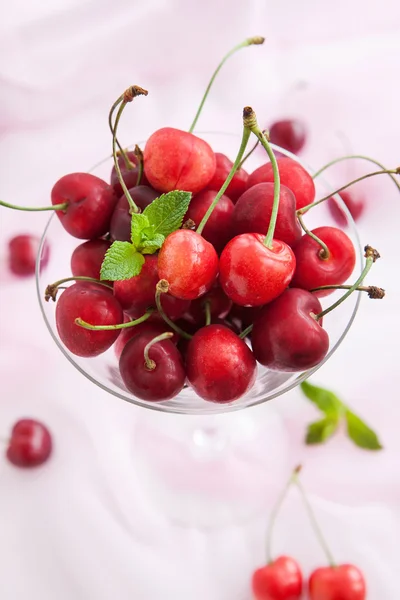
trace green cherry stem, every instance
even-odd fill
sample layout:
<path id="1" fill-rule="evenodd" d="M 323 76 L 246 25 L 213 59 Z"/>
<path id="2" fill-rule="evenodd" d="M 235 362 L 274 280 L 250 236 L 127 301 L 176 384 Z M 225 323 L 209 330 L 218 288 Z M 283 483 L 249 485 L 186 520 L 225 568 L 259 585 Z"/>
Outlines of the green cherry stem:
<path id="1" fill-rule="evenodd" d="M 128 328 L 133 327 L 145 321 L 153 314 L 154 310 L 149 310 L 136 320 L 118 324 L 114 325 L 93 325 L 83 320 L 79 317 L 75 319 L 75 323 L 79 326 L 86 329 L 96 331 L 108 331 L 124 329 Z"/>
<path id="2" fill-rule="evenodd" d="M 258 138 L 256 142 L 254 145 L 250 150 L 244 157 L 241 161 L 238 167 L 238 169 L 242 168 L 243 165 L 247 160 L 253 153 L 259 145 L 260 141 Z M 267 130 L 264 130 L 263 133 L 266 137 L 268 137 L 268 133 Z"/>
<path id="3" fill-rule="evenodd" d="M 362 176 L 358 178 L 339 188 L 333 192 L 326 196 L 302 208 L 297 211 L 297 216 L 301 215 L 305 213 L 312 208 L 318 205 L 351 186 L 359 182 L 371 177 L 384 174 L 400 174 L 400 167 L 390 170 L 384 170 L 372 172 Z"/>
<path id="4" fill-rule="evenodd" d="M 156 291 L 155 300 L 158 311 L 161 316 L 168 325 L 178 334 L 185 339 L 189 340 L 193 337 L 183 330 L 170 319 L 165 313 L 163 308 L 161 304 L 161 294 L 168 292 L 169 287 L 169 283 L 165 280 L 160 280 L 156 286 Z"/>
<path id="5" fill-rule="evenodd" d="M 199 225 L 196 232 L 201 235 L 207 222 L 219 200 L 222 196 L 228 187 L 239 166 L 241 160 L 246 149 L 247 144 L 251 134 L 251 130 L 244 124 L 242 138 L 241 143 L 238 154 L 227 178 L 223 185 L 215 197 L 212 203 L 209 207 Z"/>
<path id="6" fill-rule="evenodd" d="M 116 108 L 120 105 L 124 98 L 123 93 L 114 103 L 109 111 L 108 120 L 109 127 L 112 135 L 114 134 L 114 127 L 112 122 L 112 118 Z M 118 139 L 116 137 L 116 143 L 119 149 L 120 154 L 123 158 L 126 167 L 129 171 L 134 167 L 133 163 L 129 159 L 125 151 L 122 147 Z"/>
<path id="7" fill-rule="evenodd" d="M 228 52 L 224 57 L 219 64 L 217 68 L 214 72 L 209 82 L 198 109 L 194 119 L 190 127 L 189 132 L 192 133 L 196 125 L 202 110 L 211 88 L 219 72 L 227 60 L 236 52 L 242 48 L 252 45 L 259 45 L 264 43 L 265 38 L 260 36 L 255 36 L 245 40 L 241 43 L 237 45 Z"/>
<path id="8" fill-rule="evenodd" d="M 0 200 L 0 205 L 9 208 L 22 211 L 32 211 L 36 212 L 41 211 L 48 211 L 50 210 L 63 211 L 65 212 L 68 207 L 69 203 L 67 202 L 54 205 L 50 205 L 45 207 L 36 208 L 38 207 L 25 207 L 11 204 Z"/>
<path id="9" fill-rule="evenodd" d="M 138 161 L 138 173 L 137 177 L 136 186 L 139 186 L 141 182 L 143 174 L 144 166 L 144 160 L 143 153 L 139 146 L 136 143 L 134 151 L 136 157 Z"/>
<path id="10" fill-rule="evenodd" d="M 126 104 L 132 101 L 136 96 L 143 95 L 147 96 L 148 92 L 139 86 L 131 86 L 126 90 L 122 96 L 122 101 L 120 102 L 113 129 L 112 148 L 115 169 L 121 186 L 130 206 L 130 213 L 139 213 L 140 211 L 130 195 L 129 191 L 123 179 L 117 156 L 117 139 L 116 137 L 119 121 Z"/>
<path id="11" fill-rule="evenodd" d="M 328 259 L 330 255 L 328 247 L 325 243 L 307 228 L 301 215 L 297 214 L 297 217 L 300 224 L 304 232 L 321 246 L 321 250 L 319 254 L 320 258 L 324 260 Z"/>
<path id="12" fill-rule="evenodd" d="M 144 355 L 145 365 L 148 370 L 153 370 L 156 368 L 156 364 L 154 360 L 149 357 L 149 351 L 152 346 L 157 343 L 164 340 L 171 338 L 174 334 L 171 332 L 165 332 L 153 338 L 145 347 L 144 350 Z"/>
<path id="13" fill-rule="evenodd" d="M 380 257 L 379 253 L 375 249 L 368 245 L 364 249 L 365 253 L 364 255 L 366 259 L 365 265 L 362 272 L 359 277 L 353 285 L 349 288 L 347 292 L 332 305 L 316 315 L 314 317 L 317 321 L 336 308 L 354 292 L 363 282 L 363 281 L 370 270 L 374 262 Z"/>
<path id="14" fill-rule="evenodd" d="M 277 217 L 279 207 L 280 189 L 280 178 L 278 165 L 273 151 L 266 137 L 259 127 L 255 113 L 251 107 L 246 107 L 244 110 L 244 123 L 259 140 L 266 151 L 270 159 L 272 167 L 274 179 L 274 196 L 272 210 L 268 230 L 263 243 L 267 248 L 271 249 L 273 240 Z"/>
<path id="15" fill-rule="evenodd" d="M 313 176 L 314 180 L 316 178 L 327 169 L 332 166 L 342 161 L 352 159 L 358 159 L 367 161 L 377 166 L 383 170 L 388 171 L 385 166 L 381 163 L 367 156 L 361 155 L 355 155 L 351 154 L 344 156 L 340 157 L 329 162 L 317 171 Z M 389 176 L 393 181 L 400 192 L 400 184 L 392 173 L 388 172 Z"/>
<path id="16" fill-rule="evenodd" d="M 94 278 L 83 276 L 72 276 L 65 278 L 61 279 L 53 283 L 48 285 L 45 290 L 45 301 L 48 302 L 51 298 L 54 302 L 56 299 L 58 290 L 62 284 L 67 282 L 74 281 L 84 281 L 98 284 L 103 286 L 111 290 L 113 290 L 112 286 L 105 282 Z"/>
<path id="17" fill-rule="evenodd" d="M 253 328 L 253 324 L 251 324 L 239 334 L 239 336 L 242 340 L 243 339 L 251 332 Z"/>
<path id="18" fill-rule="evenodd" d="M 210 307 L 211 309 L 211 304 L 209 300 L 208 300 L 204 303 L 205 319 L 206 319 L 205 324 L 207 326 L 211 324 L 211 312 Z"/>
<path id="19" fill-rule="evenodd" d="M 381 299 L 385 297 L 385 289 L 375 286 L 359 286 L 353 291 L 359 291 L 367 293 L 370 299 Z M 354 286 L 348 285 L 325 285 L 327 286 L 322 286 L 308 290 L 311 292 L 316 292 L 321 290 L 340 289 L 344 289 L 349 290 Z"/>

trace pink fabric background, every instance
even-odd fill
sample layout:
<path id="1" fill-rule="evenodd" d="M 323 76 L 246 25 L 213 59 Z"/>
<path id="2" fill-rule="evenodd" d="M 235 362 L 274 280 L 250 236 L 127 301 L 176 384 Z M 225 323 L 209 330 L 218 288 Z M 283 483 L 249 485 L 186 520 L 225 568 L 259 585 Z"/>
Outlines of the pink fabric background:
<path id="1" fill-rule="evenodd" d="M 344 151 L 338 132 L 344 132 L 355 152 L 369 154 L 391 167 L 399 165 L 399 127 L 400 6 L 395 0 L 366 4 L 360 0 L 274 2 L 262 0 L 221 2 L 98 0 L 16 0 L 5 5 L 0 25 L 0 192 L 3 200 L 43 206 L 56 179 L 67 172 L 85 170 L 111 151 L 107 119 L 108 107 L 128 85 L 136 83 L 151 91 L 138 110 L 125 111 L 121 139 L 127 144 L 144 138 L 160 125 L 188 127 L 209 75 L 224 52 L 248 35 L 262 34 L 268 38 L 265 46 L 241 51 L 221 72 L 198 128 L 240 131 L 241 107 L 251 104 L 264 124 L 285 114 L 304 117 L 311 132 L 304 158 L 316 168 Z M 0 596 L 2 600 L 109 600 L 113 598 L 143 600 L 250 600 L 249 576 L 264 561 L 264 535 L 269 506 L 288 473 L 283 469 L 278 474 L 264 515 L 248 523 L 209 532 L 174 527 L 162 518 L 138 484 L 132 447 L 135 422 L 143 418 L 143 412 L 103 393 L 78 374 L 55 347 L 41 319 L 33 280 L 21 282 L 8 276 L 6 268 L 6 241 L 13 233 L 42 231 L 48 215 L 25 213 L 0 210 L 0 363 L 1 373 L 0 436 L 4 438 L 15 419 L 28 414 L 44 420 L 53 431 L 57 447 L 50 463 L 35 472 L 21 472 L 0 459 Z M 377 430 L 386 449 L 376 454 L 355 449 L 342 433 L 322 448 L 306 448 L 302 442 L 306 423 L 318 416 L 296 390 L 274 402 L 273 411 L 283 416 L 283 437 L 274 440 L 274 451 L 285 456 L 288 468 L 301 461 L 305 464 L 304 480 L 337 560 L 356 563 L 367 575 L 370 600 L 399 600 L 398 578 L 400 523 L 400 465 L 398 367 L 399 299 L 398 235 L 400 200 L 392 181 L 383 177 L 359 188 L 368 197 L 368 212 L 360 223 L 361 240 L 378 248 L 382 257 L 368 280 L 387 289 L 387 298 L 380 304 L 363 299 L 357 320 L 339 352 L 312 380 L 334 389 Z M 295 495 L 291 496 L 276 530 L 275 550 L 296 556 L 307 572 L 324 561 Z M 331 173 L 333 185 L 369 170 L 368 165 L 352 163 Z M 260 408 L 259 417 L 268 420 L 270 407 Z"/>

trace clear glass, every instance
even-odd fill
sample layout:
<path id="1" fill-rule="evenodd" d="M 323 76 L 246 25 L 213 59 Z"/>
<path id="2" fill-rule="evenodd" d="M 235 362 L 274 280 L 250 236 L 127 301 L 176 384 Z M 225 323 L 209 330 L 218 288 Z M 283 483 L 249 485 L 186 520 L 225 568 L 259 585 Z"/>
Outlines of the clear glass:
<path id="1" fill-rule="evenodd" d="M 355 317 L 360 299 L 360 293 L 354 293 L 334 311 L 324 318 L 324 326 L 330 337 L 330 349 L 324 361 L 310 371 L 299 373 L 287 373 L 272 371 L 260 366 L 254 387 L 238 401 L 222 405 L 201 400 L 188 386 L 174 399 L 166 402 L 152 403 L 137 398 L 127 391 L 119 374 L 118 363 L 113 348 L 95 358 L 81 358 L 71 354 L 59 339 L 55 321 L 55 303 L 43 301 L 46 285 L 71 275 L 70 258 L 74 248 L 83 242 L 70 236 L 63 228 L 57 216 L 53 213 L 44 231 L 38 257 L 36 277 L 38 297 L 45 323 L 56 344 L 70 362 L 91 381 L 115 397 L 151 410 L 142 412 L 137 423 L 132 450 L 136 468 L 140 471 L 142 485 L 164 513 L 181 524 L 208 527 L 230 523 L 250 517 L 262 507 L 280 473 L 289 471 L 282 443 L 287 434 L 272 404 L 264 404 L 291 390 L 323 365 L 337 349 L 347 333 Z M 215 151 L 225 153 L 233 160 L 240 145 L 240 135 L 212 132 L 196 134 L 208 141 Z M 352 282 L 362 270 L 363 256 L 355 225 L 344 203 L 337 197 L 339 204 L 349 219 L 346 231 L 356 248 L 357 260 Z M 308 227 L 335 224 L 324 202 L 304 216 Z M 259 146 L 246 163 L 245 168 L 250 171 L 269 160 L 263 148 Z M 108 181 L 113 163 L 110 157 L 95 165 L 91 172 Z M 333 190 L 319 176 L 316 181 L 318 199 Z M 51 246 L 50 260 L 44 270 L 41 259 L 45 242 Z M 320 301 L 325 308 L 335 301 L 344 291 L 337 291 Z M 161 414 L 156 415 L 153 411 L 188 415 L 183 419 Z M 258 405 L 258 409 L 237 413 L 241 409 Z M 299 160 L 283 149 L 275 147 L 282 154 Z"/>

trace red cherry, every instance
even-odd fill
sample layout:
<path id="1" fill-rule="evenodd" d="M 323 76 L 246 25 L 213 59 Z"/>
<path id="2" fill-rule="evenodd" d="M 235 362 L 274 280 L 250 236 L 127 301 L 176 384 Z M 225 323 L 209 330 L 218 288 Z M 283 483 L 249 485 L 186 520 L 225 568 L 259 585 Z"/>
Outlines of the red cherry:
<path id="1" fill-rule="evenodd" d="M 157 255 L 146 255 L 140 274 L 129 279 L 116 281 L 114 283 L 114 295 L 124 310 L 136 319 L 143 314 L 148 308 L 154 306 L 155 302 L 156 285 L 159 279 L 157 268 Z"/>
<path id="2" fill-rule="evenodd" d="M 205 303 L 208 302 L 210 306 L 210 311 L 211 319 L 224 319 L 228 314 L 232 306 L 232 302 L 225 294 L 219 286 L 214 286 L 210 291 L 196 300 L 192 301 L 190 307 L 185 313 L 184 318 L 188 321 L 199 326 L 204 326 L 206 317 L 205 307 Z"/>
<path id="3" fill-rule="evenodd" d="M 167 127 L 158 130 L 150 136 L 146 144 L 144 152 L 144 168 L 147 179 L 156 190 L 167 192 L 178 189 L 194 193 L 199 192 L 210 182 L 215 173 L 216 167 L 216 160 L 215 155 L 209 144 L 191 133 Z"/>
<path id="4" fill-rule="evenodd" d="M 118 157 L 118 162 L 123 180 L 127 188 L 130 190 L 136 186 L 138 175 L 138 160 L 133 150 L 126 153 L 126 154 L 130 162 L 135 166 L 129 170 L 126 166 L 125 161 L 122 155 Z M 110 177 L 111 185 L 114 189 L 115 193 L 119 198 L 124 193 L 114 166 L 113 166 Z M 140 185 L 148 185 L 144 172 L 141 178 Z"/>
<path id="5" fill-rule="evenodd" d="M 303 580 L 301 569 L 297 562 L 293 559 L 287 556 L 281 556 L 272 562 L 254 572 L 252 579 L 252 589 L 255 600 L 300 600 L 302 594 Z"/>
<path id="6" fill-rule="evenodd" d="M 202 398 L 208 401 L 220 403 L 230 402 L 238 399 L 248 391 L 254 383 L 257 371 L 256 362 L 251 351 L 243 340 L 227 327 L 222 325 L 209 325 L 198 330 L 189 343 L 186 355 L 186 367 L 188 381 L 197 394 Z"/>
<path id="7" fill-rule="evenodd" d="M 269 302 L 279 296 L 289 284 L 295 271 L 296 261 L 293 252 L 289 246 L 278 240 L 273 240 L 272 250 L 263 244 L 264 236 L 256 233 L 247 233 L 234 237 L 224 249 L 220 258 L 220 284 L 225 293 L 233 302 L 242 306 L 260 306 Z"/>
<path id="8" fill-rule="evenodd" d="M 313 179 L 307 171 L 296 161 L 288 157 L 277 158 L 280 177 L 280 182 L 288 188 L 294 193 L 296 200 L 296 209 L 299 209 L 313 202 L 315 198 L 315 187 Z M 274 177 L 271 162 L 263 165 L 250 174 L 246 188 L 250 188 L 255 185 L 262 182 L 274 182 Z"/>
<path id="9" fill-rule="evenodd" d="M 8 263 L 11 272 L 18 276 L 26 276 L 33 275 L 35 272 L 37 253 L 40 245 L 40 238 L 30 234 L 22 234 L 16 236 L 9 240 L 8 245 Z M 41 260 L 41 266 L 46 266 L 49 258 L 49 246 L 46 244 L 43 249 Z"/>
<path id="10" fill-rule="evenodd" d="M 232 216 L 234 208 L 234 204 L 226 195 L 222 195 L 210 216 L 206 224 L 202 233 L 203 237 L 212 244 L 219 253 L 226 244 L 232 238 Z M 196 195 L 191 201 L 184 220 L 191 218 L 198 227 L 205 214 L 217 195 L 217 192 L 210 190 L 205 190 Z"/>
<path id="11" fill-rule="evenodd" d="M 270 369 L 282 371 L 304 371 L 320 363 L 327 353 L 329 348 L 329 338 L 327 333 L 322 327 L 322 319 L 317 321 L 312 315 L 316 315 L 322 311 L 321 303 L 313 294 L 304 290 L 295 288 L 289 288 L 274 301 L 262 308 L 254 323 L 251 338 L 253 352 L 257 361 Z"/>
<path id="12" fill-rule="evenodd" d="M 106 252 L 111 245 L 110 241 L 103 239 L 98 239 L 85 242 L 76 247 L 71 256 L 71 271 L 74 276 L 82 276 L 91 277 L 95 279 L 100 279 L 100 270 Z"/>
<path id="13" fill-rule="evenodd" d="M 58 180 L 51 191 L 51 201 L 53 205 L 68 202 L 69 204 L 65 211 L 56 211 L 63 226 L 69 234 L 80 239 L 96 239 L 106 234 L 109 229 L 111 217 L 117 201 L 117 197 L 112 187 L 101 179 L 88 173 L 74 173 L 65 176 Z"/>
<path id="14" fill-rule="evenodd" d="M 306 139 L 306 129 L 304 124 L 301 120 L 295 119 L 284 119 L 274 122 L 269 129 L 269 138 L 272 143 L 285 149 L 294 154 L 298 153 L 304 146 Z"/>
<path id="15" fill-rule="evenodd" d="M 216 170 L 212 179 L 206 189 L 219 192 L 226 180 L 232 168 L 233 163 L 226 155 L 219 153 L 215 153 L 216 161 Z M 228 186 L 228 187 L 225 193 L 230 199 L 234 204 L 246 189 L 248 174 L 243 168 L 239 168 L 236 172 Z"/>
<path id="16" fill-rule="evenodd" d="M 265 235 L 268 230 L 273 205 L 274 193 L 274 183 L 260 183 L 248 189 L 239 199 L 234 208 L 232 219 L 232 227 L 233 235 L 238 235 L 242 233 L 260 233 Z M 302 230 L 296 215 L 296 201 L 293 193 L 286 187 L 282 185 L 280 188 L 280 194 L 278 214 L 274 233 L 274 237 L 282 241 L 291 246 L 302 237 Z"/>
<path id="17" fill-rule="evenodd" d="M 321 258 L 321 246 L 308 235 L 304 235 L 294 248 L 296 259 L 296 270 L 290 285 L 308 290 L 327 285 L 338 285 L 344 283 L 351 275 L 355 267 L 356 257 L 354 246 L 348 236 L 342 230 L 332 227 L 320 227 L 311 231 L 326 244 L 329 250 L 329 258 L 325 259 Z M 319 297 L 327 296 L 335 290 L 323 290 L 314 293 Z"/>
<path id="18" fill-rule="evenodd" d="M 199 297 L 208 291 L 214 283 L 218 274 L 218 256 L 213 246 L 200 235 L 193 231 L 182 229 L 172 233 L 166 238 L 158 256 L 158 272 L 160 279 L 168 280 L 170 293 L 178 298 L 191 300 Z"/>
<path id="19" fill-rule="evenodd" d="M 28 468 L 38 466 L 47 461 L 51 454 L 52 450 L 52 440 L 51 435 L 46 426 L 38 421 L 31 419 L 21 419 L 15 423 L 12 429 L 11 434 L 6 453 L 7 459 L 14 465 L 19 467 Z"/>
<path id="20" fill-rule="evenodd" d="M 110 227 L 110 235 L 113 240 L 126 241 L 131 241 L 131 224 L 132 216 L 130 212 L 130 206 L 125 194 L 118 200 L 111 218 Z M 143 211 L 150 203 L 160 195 L 159 193 L 149 186 L 140 185 L 128 190 L 134 203 Z"/>
<path id="21" fill-rule="evenodd" d="M 149 401 L 161 401 L 173 398 L 182 390 L 186 377 L 181 354 L 172 341 L 168 339 L 154 343 L 149 350 L 149 358 L 155 362 L 155 368 L 151 370 L 146 366 L 144 355 L 145 346 L 155 337 L 151 332 L 146 332 L 136 336 L 125 345 L 121 355 L 119 365 L 121 376 L 127 389 L 138 398 Z"/>
<path id="22" fill-rule="evenodd" d="M 318 568 L 311 575 L 308 583 L 310 600 L 365 600 L 366 596 L 366 584 L 362 572 L 355 566 L 348 564 L 335 566 Z"/>
<path id="23" fill-rule="evenodd" d="M 355 221 L 358 220 L 364 211 L 365 207 L 364 200 L 359 198 L 349 191 L 342 191 L 340 196 Z M 349 223 L 347 217 L 335 198 L 328 198 L 328 205 L 331 215 L 339 226 L 344 227 Z"/>
<path id="24" fill-rule="evenodd" d="M 157 321 L 156 322 L 147 320 L 147 321 L 128 328 L 122 329 L 114 345 L 115 356 L 119 359 L 126 344 L 132 339 L 138 335 L 144 333 L 149 334 L 153 338 L 170 330 L 165 322 Z M 179 340 L 179 335 L 175 333 L 171 340 L 175 344 L 177 344 Z M 128 315 L 124 315 L 124 322 L 128 322 L 131 320 Z"/>
<path id="25" fill-rule="evenodd" d="M 121 330 L 101 330 L 95 331 L 86 329 L 76 324 L 74 319 L 79 318 L 92 325 L 113 325 L 121 323 L 123 318 L 123 312 L 121 306 L 111 292 L 101 285 L 84 282 L 77 282 L 64 291 L 58 299 L 56 309 L 56 326 L 61 340 L 71 353 L 84 357 L 96 356 L 107 350 L 115 341 Z"/>

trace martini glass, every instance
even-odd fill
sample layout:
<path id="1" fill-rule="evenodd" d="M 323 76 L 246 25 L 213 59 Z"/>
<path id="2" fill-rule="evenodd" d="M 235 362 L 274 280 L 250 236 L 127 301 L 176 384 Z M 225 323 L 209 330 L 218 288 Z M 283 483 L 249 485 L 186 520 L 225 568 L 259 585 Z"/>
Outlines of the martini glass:
<path id="1" fill-rule="evenodd" d="M 115 401 L 122 400 L 143 408 L 137 417 L 132 436 L 132 464 L 139 474 L 142 489 L 148 493 L 148 499 L 170 519 L 180 524 L 205 528 L 219 527 L 248 519 L 262 510 L 281 481 L 281 477 L 293 466 L 288 464 L 288 434 L 275 408 L 280 396 L 297 386 L 325 363 L 339 347 L 355 318 L 360 299 L 360 292 L 355 292 L 335 310 L 324 317 L 324 327 L 329 334 L 330 346 L 327 356 L 317 367 L 302 373 L 288 373 L 273 371 L 259 365 L 256 382 L 252 389 L 237 401 L 222 405 L 205 401 L 198 397 L 190 387 L 185 387 L 177 397 L 169 401 L 153 403 L 137 398 L 126 389 L 119 373 L 118 362 L 113 348 L 97 357 L 88 359 L 75 356 L 64 346 L 58 335 L 55 320 L 55 303 L 43 301 L 47 284 L 70 275 L 70 256 L 81 241 L 69 236 L 54 213 L 50 218 L 43 234 L 37 262 L 36 278 L 38 298 L 45 323 L 55 343 L 69 361 L 88 379 L 114 397 Z M 210 143 L 214 150 L 234 158 L 241 138 L 234 134 L 206 132 L 197 134 Z M 344 203 L 336 196 L 337 201 L 347 217 L 348 225 L 346 231 L 355 246 L 357 258 L 352 280 L 361 272 L 363 260 L 360 244 L 354 222 Z M 306 214 L 308 228 L 324 225 L 336 225 L 323 203 Z M 90 169 L 94 174 L 108 181 L 113 163 L 111 156 Z M 267 155 L 262 152 L 254 152 L 245 164 L 249 172 L 267 161 Z M 317 181 L 317 197 L 328 194 L 332 189 L 319 177 Z M 343 292 L 336 291 L 327 298 L 320 299 L 323 308 L 334 302 Z M 46 243 L 52 247 L 51 257 L 44 271 L 42 267 Z M 291 153 L 273 145 L 275 151 L 297 160 Z"/>

